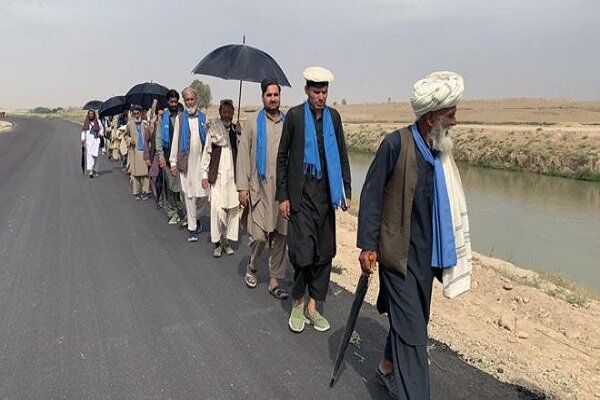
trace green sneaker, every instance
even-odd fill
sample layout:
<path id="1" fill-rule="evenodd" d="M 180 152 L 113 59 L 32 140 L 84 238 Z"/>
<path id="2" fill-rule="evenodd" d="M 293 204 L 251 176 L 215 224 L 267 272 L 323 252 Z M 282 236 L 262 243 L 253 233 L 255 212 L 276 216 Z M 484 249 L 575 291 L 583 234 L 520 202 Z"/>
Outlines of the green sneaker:
<path id="1" fill-rule="evenodd" d="M 306 322 L 308 322 L 304 315 L 304 305 L 300 306 L 296 306 L 292 308 L 289 319 L 288 324 L 290 329 L 294 332 L 299 333 L 303 331 Z"/>
<path id="2" fill-rule="evenodd" d="M 317 311 L 314 311 L 316 312 L 312 315 L 305 314 L 308 323 L 312 324 L 315 330 L 322 332 L 329 330 L 331 326 L 330 325 L 329 321 Z"/>

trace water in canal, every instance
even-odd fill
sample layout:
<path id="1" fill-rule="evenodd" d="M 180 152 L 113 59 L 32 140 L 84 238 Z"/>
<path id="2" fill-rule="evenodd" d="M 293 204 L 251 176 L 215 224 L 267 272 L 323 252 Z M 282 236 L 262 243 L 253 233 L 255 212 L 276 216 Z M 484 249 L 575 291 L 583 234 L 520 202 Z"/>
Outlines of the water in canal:
<path id="1" fill-rule="evenodd" d="M 504 259 L 524 268 L 541 269 L 560 274 L 585 286 L 600 290 L 600 182 L 588 182 L 529 173 L 497 170 L 459 165 L 467 201 L 473 249 L 482 254 Z M 372 155 L 350 154 L 353 184 L 353 198 L 357 201 Z"/>

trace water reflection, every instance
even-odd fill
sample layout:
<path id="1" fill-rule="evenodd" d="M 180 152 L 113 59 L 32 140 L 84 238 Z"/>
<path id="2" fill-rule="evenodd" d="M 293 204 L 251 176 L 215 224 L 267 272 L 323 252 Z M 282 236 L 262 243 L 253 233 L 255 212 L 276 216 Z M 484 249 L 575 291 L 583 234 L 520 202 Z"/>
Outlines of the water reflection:
<path id="1" fill-rule="evenodd" d="M 528 268 L 541 268 L 562 274 L 584 285 L 600 289 L 600 275 L 596 273 L 600 264 L 600 183 L 580 181 L 521 172 L 495 170 L 459 165 L 469 209 L 473 248 L 483 254 L 498 257 Z M 372 155 L 350 154 L 354 198 L 358 199 Z"/>

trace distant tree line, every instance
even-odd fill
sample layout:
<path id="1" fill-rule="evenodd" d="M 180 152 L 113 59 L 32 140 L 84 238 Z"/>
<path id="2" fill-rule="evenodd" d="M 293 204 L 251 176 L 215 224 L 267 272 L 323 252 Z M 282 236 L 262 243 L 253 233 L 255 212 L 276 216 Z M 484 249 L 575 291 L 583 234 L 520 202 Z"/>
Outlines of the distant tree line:
<path id="1" fill-rule="evenodd" d="M 63 110 L 63 108 L 61 107 L 51 109 L 46 107 L 37 107 L 30 110 L 30 113 L 39 114 L 53 114 L 58 113 L 58 112 Z"/>

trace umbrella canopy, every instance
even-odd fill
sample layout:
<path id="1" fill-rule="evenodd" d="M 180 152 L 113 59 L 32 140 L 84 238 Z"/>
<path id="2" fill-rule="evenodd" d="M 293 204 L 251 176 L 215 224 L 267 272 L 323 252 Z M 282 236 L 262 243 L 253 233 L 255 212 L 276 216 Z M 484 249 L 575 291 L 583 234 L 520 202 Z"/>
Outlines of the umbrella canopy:
<path id="1" fill-rule="evenodd" d="M 102 106 L 103 102 L 99 100 L 91 100 L 84 104 L 85 105 L 81 108 L 84 110 L 97 110 Z"/>
<path id="2" fill-rule="evenodd" d="M 127 101 L 125 96 L 115 96 L 106 100 L 99 109 L 99 117 L 110 117 L 121 113 L 125 110 L 129 109 L 130 105 Z"/>
<path id="3" fill-rule="evenodd" d="M 356 288 L 355 295 L 348 318 L 344 332 L 331 374 L 330 387 L 334 385 L 338 376 L 345 352 L 351 338 L 361 306 L 362 306 L 368 287 L 369 279 L 369 275 L 362 273 Z"/>
<path id="4" fill-rule="evenodd" d="M 280 85 L 291 87 L 290 83 L 282 70 L 275 60 L 268 54 L 256 48 L 243 44 L 232 44 L 220 47 L 214 50 L 203 58 L 192 71 L 192 73 L 208 75 L 218 77 L 223 79 L 256 82 L 260 82 L 264 79 L 268 78 L 275 79 Z"/>
<path id="5" fill-rule="evenodd" d="M 141 83 L 134 86 L 126 93 L 126 99 L 127 103 L 132 104 L 139 105 L 146 109 L 150 108 L 154 99 L 157 99 L 160 108 L 165 107 L 167 101 L 166 96 L 169 89 L 166 87 L 157 83 L 151 82 L 144 82 L 146 83 Z"/>

